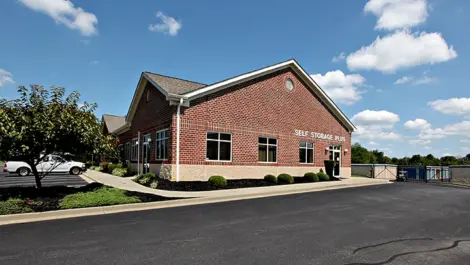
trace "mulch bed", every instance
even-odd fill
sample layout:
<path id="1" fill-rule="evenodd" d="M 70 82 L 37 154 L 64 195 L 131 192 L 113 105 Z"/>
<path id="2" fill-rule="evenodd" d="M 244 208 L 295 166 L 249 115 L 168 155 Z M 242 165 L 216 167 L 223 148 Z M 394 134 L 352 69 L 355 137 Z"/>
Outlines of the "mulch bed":
<path id="1" fill-rule="evenodd" d="M 0 201 L 5 201 L 11 198 L 15 198 L 24 199 L 34 212 L 42 212 L 47 211 L 60 210 L 59 203 L 65 196 L 81 192 L 85 192 L 94 190 L 103 186 L 101 183 L 91 183 L 86 186 L 78 188 L 61 186 L 51 187 L 46 187 L 39 189 L 32 187 L 18 187 L 0 188 Z M 178 198 L 169 198 L 156 195 L 136 192 L 131 191 L 127 191 L 125 195 L 132 196 L 136 196 L 143 202 L 150 202 L 170 200 L 176 199 Z"/>
<path id="2" fill-rule="evenodd" d="M 158 179 L 158 188 L 156 189 L 175 191 L 207 191 L 225 189 L 233 189 L 242 188 L 259 187 L 268 186 L 285 185 L 289 184 L 274 184 L 264 181 L 264 179 L 245 179 L 227 180 L 227 186 L 223 188 L 217 188 L 212 186 L 206 181 L 182 181 L 178 182 L 161 179 Z M 303 183 L 309 183 L 302 177 L 294 177 L 294 184 L 290 184 L 293 185 Z"/>

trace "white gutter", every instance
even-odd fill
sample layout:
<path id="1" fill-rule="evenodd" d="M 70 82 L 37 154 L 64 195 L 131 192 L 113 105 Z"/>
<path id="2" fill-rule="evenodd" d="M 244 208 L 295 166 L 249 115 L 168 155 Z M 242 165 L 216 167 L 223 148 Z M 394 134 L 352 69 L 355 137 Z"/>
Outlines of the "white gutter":
<path id="1" fill-rule="evenodd" d="M 177 119 L 176 138 L 176 182 L 179 182 L 179 176 L 180 176 L 179 172 L 179 168 L 180 150 L 180 110 L 181 106 L 183 103 L 183 98 L 180 98 L 180 100 L 177 106 Z"/>

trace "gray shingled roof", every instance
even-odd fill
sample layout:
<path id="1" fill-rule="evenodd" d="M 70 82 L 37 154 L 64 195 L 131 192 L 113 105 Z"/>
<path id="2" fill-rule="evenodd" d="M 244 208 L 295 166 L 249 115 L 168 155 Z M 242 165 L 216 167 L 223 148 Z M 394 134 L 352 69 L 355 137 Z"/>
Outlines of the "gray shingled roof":
<path id="1" fill-rule="evenodd" d="M 118 116 L 106 114 L 104 114 L 103 117 L 105 123 L 107 127 L 109 133 L 112 133 L 125 124 L 125 116 Z"/>
<path id="2" fill-rule="evenodd" d="M 206 84 L 176 78 L 148 72 L 144 73 L 149 77 L 163 89 L 167 92 L 173 94 L 181 95 L 207 86 Z"/>

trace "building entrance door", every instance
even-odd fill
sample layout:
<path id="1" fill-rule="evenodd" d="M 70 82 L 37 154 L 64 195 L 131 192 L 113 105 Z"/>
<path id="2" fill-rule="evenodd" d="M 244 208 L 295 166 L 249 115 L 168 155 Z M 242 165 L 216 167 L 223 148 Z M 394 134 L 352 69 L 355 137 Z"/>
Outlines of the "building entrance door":
<path id="1" fill-rule="evenodd" d="M 142 160 L 143 166 L 143 174 L 148 173 L 150 170 L 149 158 L 150 154 L 150 142 L 151 140 L 150 135 L 145 135 L 143 139 L 144 140 L 143 145 L 143 153 Z"/>
<path id="2" fill-rule="evenodd" d="M 330 150 L 329 159 L 335 161 L 333 176 L 338 177 L 340 176 L 341 164 L 341 145 L 330 145 Z"/>

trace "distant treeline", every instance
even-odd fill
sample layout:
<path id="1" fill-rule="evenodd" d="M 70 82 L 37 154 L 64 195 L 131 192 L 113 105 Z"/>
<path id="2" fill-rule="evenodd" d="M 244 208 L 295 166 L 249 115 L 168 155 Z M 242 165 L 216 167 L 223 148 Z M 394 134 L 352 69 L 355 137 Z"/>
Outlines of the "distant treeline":
<path id="1" fill-rule="evenodd" d="M 423 156 L 417 154 L 410 157 L 397 158 L 397 157 L 390 158 L 390 157 L 384 155 L 384 153 L 377 150 L 369 150 L 363 147 L 359 143 L 355 143 L 352 147 L 352 164 L 385 164 L 408 165 L 437 166 L 462 165 L 470 165 L 470 153 L 463 157 L 448 156 L 444 156 L 440 158 L 437 158 L 430 154 Z"/>

